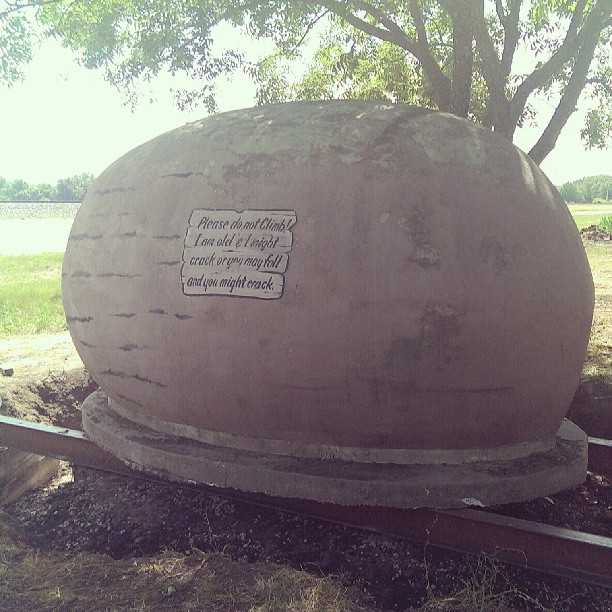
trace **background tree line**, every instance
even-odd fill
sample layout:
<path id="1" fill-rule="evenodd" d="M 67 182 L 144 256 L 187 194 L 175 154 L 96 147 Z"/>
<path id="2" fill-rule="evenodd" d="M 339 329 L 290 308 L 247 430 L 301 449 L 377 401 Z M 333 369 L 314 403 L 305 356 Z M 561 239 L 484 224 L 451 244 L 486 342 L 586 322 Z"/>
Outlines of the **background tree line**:
<path id="1" fill-rule="evenodd" d="M 566 202 L 585 203 L 598 203 L 599 201 L 606 202 L 610 201 L 612 197 L 612 176 L 608 175 L 597 175 L 580 179 L 566 183 L 558 188 Z"/>
<path id="2" fill-rule="evenodd" d="M 59 179 L 55 185 L 48 183 L 34 184 L 30 185 L 26 181 L 19 179 L 11 181 L 0 176 L 0 201 L 42 201 L 81 202 L 95 177 L 93 174 L 84 173 L 69 178 Z M 566 183 L 558 188 L 566 202 L 582 203 L 605 202 L 610 201 L 612 197 L 612 175 L 598 175 L 586 177 Z"/>
<path id="3" fill-rule="evenodd" d="M 93 174 L 84 173 L 67 178 L 59 179 L 55 185 L 49 183 L 33 184 L 32 185 L 21 179 L 10 181 L 0 176 L 0 201 L 40 201 L 81 202 L 95 177 Z"/>

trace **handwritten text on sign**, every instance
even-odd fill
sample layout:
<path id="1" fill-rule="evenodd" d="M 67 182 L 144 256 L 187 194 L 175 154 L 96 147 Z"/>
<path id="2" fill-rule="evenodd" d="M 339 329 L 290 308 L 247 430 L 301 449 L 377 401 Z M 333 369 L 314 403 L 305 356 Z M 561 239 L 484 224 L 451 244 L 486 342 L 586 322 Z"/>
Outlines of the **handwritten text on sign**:
<path id="1" fill-rule="evenodd" d="M 195 209 L 190 218 L 184 245 L 182 275 L 183 290 L 186 295 L 223 295 L 270 299 L 280 298 L 283 292 L 284 278 L 293 241 L 292 227 L 297 219 L 295 211 L 279 210 L 251 210 L 243 211 Z"/>

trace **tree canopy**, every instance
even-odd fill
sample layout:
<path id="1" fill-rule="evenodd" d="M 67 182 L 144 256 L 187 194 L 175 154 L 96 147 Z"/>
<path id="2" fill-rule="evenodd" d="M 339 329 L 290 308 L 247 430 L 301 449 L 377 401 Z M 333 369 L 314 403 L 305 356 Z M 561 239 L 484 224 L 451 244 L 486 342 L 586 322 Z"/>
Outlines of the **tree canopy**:
<path id="1" fill-rule="evenodd" d="M 84 173 L 63 179 L 59 179 L 55 185 L 47 183 L 37 184 L 29 184 L 21 179 L 10 181 L 0 176 L 0 201 L 44 201 L 81 202 L 95 177 L 91 174 Z"/>
<path id="2" fill-rule="evenodd" d="M 194 82 L 193 88 L 176 92 L 179 107 L 203 101 L 211 111 L 216 108 L 216 82 L 220 76 L 242 70 L 256 81 L 258 103 L 299 99 L 360 98 L 423 105 L 473 119 L 511 140 L 518 126 L 529 120 L 541 127 L 541 134 L 529 153 L 538 164 L 550 153 L 583 92 L 593 101 L 581 133 L 587 147 L 605 147 L 612 131 L 612 72 L 609 46 L 612 21 L 612 0 L 324 0 L 317 2 L 294 1 L 204 0 L 11 0 L 0 14 L 0 79 L 9 84 L 20 77 L 23 65 L 31 58 L 34 33 L 42 25 L 46 35 L 56 37 L 77 53 L 80 63 L 89 68 L 103 68 L 109 81 L 124 91 L 135 93 L 139 84 L 164 71 L 187 74 Z M 223 23 L 239 29 L 252 40 L 268 40 L 274 48 L 269 56 L 255 62 L 242 51 L 225 47 L 219 37 Z M 534 95 L 545 94 L 555 109 L 551 117 L 542 118 L 533 107 Z M 530 72 L 523 72 L 518 55 L 532 59 Z M 303 71 L 293 69 L 306 59 L 314 43 L 316 48 Z"/>
<path id="3" fill-rule="evenodd" d="M 567 202 L 584 203 L 592 203 L 598 201 L 607 202 L 611 200 L 612 196 L 612 176 L 608 175 L 598 175 L 586 177 L 566 183 L 558 188 L 562 196 Z"/>

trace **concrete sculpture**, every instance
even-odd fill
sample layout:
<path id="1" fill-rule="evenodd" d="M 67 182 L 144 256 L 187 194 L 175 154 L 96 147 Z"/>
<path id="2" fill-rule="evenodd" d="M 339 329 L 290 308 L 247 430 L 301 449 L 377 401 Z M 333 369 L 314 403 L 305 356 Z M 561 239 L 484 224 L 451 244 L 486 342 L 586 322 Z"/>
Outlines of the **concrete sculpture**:
<path id="1" fill-rule="evenodd" d="M 593 311 L 593 282 L 579 235 L 562 198 L 534 162 L 510 143 L 471 122 L 446 114 L 406 106 L 344 101 L 273 105 L 216 115 L 166 133 L 124 155 L 96 180 L 76 217 L 64 261 L 63 294 L 69 329 L 82 359 L 104 391 L 87 400 L 83 425 L 94 440 L 131 464 L 175 478 L 332 502 L 438 507 L 525 499 L 577 484 L 585 477 L 587 440 L 579 429 L 564 419 L 582 368 Z"/>

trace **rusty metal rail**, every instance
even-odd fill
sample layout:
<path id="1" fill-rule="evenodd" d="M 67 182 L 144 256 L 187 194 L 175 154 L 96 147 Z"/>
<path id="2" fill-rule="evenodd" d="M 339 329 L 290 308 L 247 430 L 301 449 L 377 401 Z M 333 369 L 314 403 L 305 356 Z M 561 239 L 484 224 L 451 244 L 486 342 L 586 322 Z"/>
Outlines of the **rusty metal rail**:
<path id="1" fill-rule="evenodd" d="M 612 588 L 612 538 L 608 538 L 472 509 L 442 511 L 425 509 L 407 510 L 370 506 L 348 507 L 305 500 L 273 498 L 265 495 L 180 482 L 176 485 L 281 511 L 299 514 L 402 538 L 465 553 L 493 555 L 501 561 Z M 83 432 L 0 416 L 0 444 L 46 456 L 52 456 L 96 469 L 168 484 L 168 481 L 129 468 L 119 460 L 90 441 Z M 610 468 L 612 455 L 612 444 L 608 441 L 595 440 L 593 469 Z"/>

